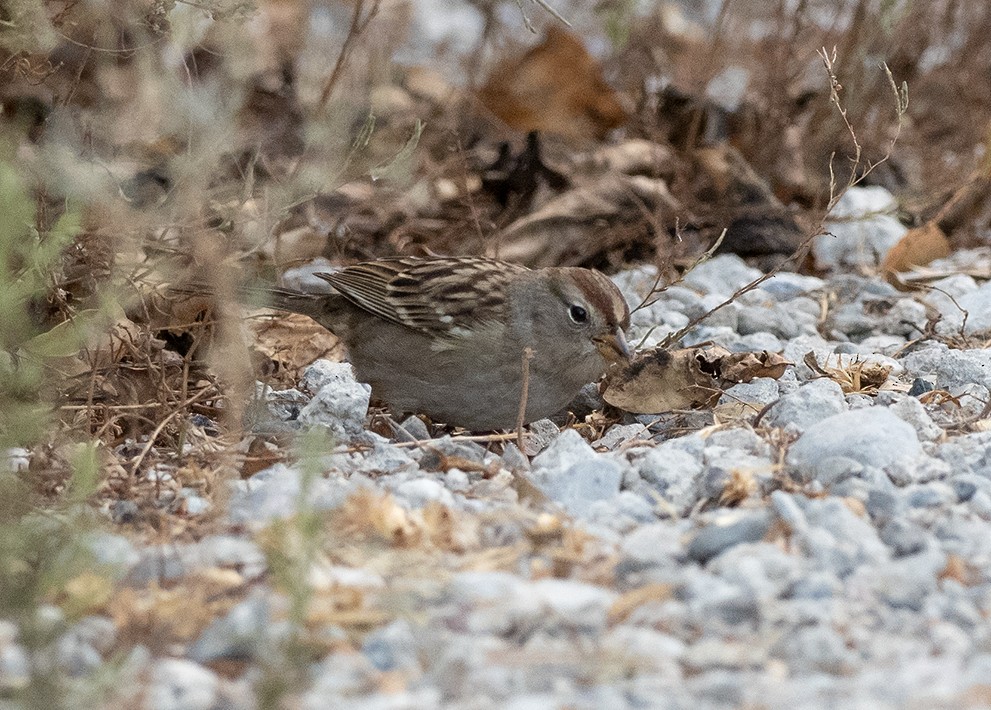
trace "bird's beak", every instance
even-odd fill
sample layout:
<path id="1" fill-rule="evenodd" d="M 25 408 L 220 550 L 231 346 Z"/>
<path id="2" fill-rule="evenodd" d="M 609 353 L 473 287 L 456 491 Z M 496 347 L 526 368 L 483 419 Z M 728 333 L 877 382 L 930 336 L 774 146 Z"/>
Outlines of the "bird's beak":
<path id="1" fill-rule="evenodd" d="M 627 363 L 631 358 L 631 353 L 622 330 L 617 328 L 614 332 L 595 337 L 593 341 L 601 355 L 609 362 L 614 362 Z"/>

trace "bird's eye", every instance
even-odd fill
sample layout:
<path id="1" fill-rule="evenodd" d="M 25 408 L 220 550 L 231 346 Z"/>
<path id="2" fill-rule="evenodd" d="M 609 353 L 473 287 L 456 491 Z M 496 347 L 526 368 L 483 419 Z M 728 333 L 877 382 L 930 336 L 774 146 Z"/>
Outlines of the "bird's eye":
<path id="1" fill-rule="evenodd" d="M 586 323 L 588 320 L 588 312 L 584 307 L 577 305 L 571 305 L 569 309 L 569 315 L 572 321 L 578 324 Z"/>

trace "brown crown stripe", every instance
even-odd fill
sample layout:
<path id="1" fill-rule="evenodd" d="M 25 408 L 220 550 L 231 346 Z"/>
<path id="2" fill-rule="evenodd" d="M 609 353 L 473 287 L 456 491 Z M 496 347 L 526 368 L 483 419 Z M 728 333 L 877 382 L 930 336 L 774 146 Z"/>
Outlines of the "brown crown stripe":
<path id="1" fill-rule="evenodd" d="M 592 307 L 606 315 L 608 324 L 612 327 L 620 326 L 624 329 L 628 327 L 630 315 L 628 305 L 618 288 L 604 275 L 596 271 L 581 269 L 573 272 L 575 282 Z"/>

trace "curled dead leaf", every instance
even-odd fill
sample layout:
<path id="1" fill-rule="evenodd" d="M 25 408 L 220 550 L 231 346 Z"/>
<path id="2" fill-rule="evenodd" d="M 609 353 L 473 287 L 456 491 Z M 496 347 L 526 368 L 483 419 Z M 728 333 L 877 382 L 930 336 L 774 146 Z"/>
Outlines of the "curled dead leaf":
<path id="1" fill-rule="evenodd" d="M 709 369 L 707 360 L 701 351 L 695 348 L 674 351 L 656 350 L 640 356 L 633 363 L 610 378 L 603 396 L 604 400 L 611 405 L 632 413 L 658 413 L 710 404 L 719 396 L 718 384 Z"/>
<path id="2" fill-rule="evenodd" d="M 708 407 L 714 405 L 724 387 L 741 382 L 748 382 L 757 377 L 780 378 L 790 363 L 779 355 L 765 351 L 760 353 L 732 353 L 718 346 L 711 346 L 670 351 L 658 349 L 642 353 L 631 365 L 608 377 L 603 397 L 608 404 L 632 413 L 651 414 L 695 407 Z"/>
<path id="3" fill-rule="evenodd" d="M 886 280 L 897 288 L 905 289 L 909 286 L 899 277 L 900 273 L 910 270 L 913 266 L 924 266 L 937 259 L 949 256 L 951 249 L 949 241 L 937 222 L 929 222 L 921 227 L 910 229 L 901 240 L 890 249 L 884 259 L 881 268 Z"/>
<path id="4" fill-rule="evenodd" d="M 787 368 L 793 364 L 779 354 L 766 351 L 761 352 L 729 353 L 720 360 L 720 379 L 736 383 L 747 383 L 758 377 L 777 379 L 781 377 Z"/>
<path id="5" fill-rule="evenodd" d="M 601 69 L 576 36 L 556 26 L 551 26 L 544 41 L 521 56 L 508 59 L 497 67 L 479 93 L 479 98 L 486 108 L 510 126 L 522 131 L 539 130 L 577 139 L 602 139 L 608 131 L 624 123 L 627 115 L 615 92 L 605 81 Z"/>

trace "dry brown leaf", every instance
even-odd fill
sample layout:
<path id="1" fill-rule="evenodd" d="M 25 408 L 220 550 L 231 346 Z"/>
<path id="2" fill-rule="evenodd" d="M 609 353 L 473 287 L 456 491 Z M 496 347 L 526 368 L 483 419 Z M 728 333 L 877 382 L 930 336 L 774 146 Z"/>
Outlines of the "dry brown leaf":
<path id="1" fill-rule="evenodd" d="M 725 506 L 731 506 L 739 503 L 753 496 L 758 490 L 757 480 L 752 471 L 732 469 L 719 497 L 719 504 Z"/>
<path id="2" fill-rule="evenodd" d="M 256 338 L 255 348 L 290 373 L 296 373 L 317 359 L 324 358 L 339 362 L 344 359 L 344 348 L 338 338 L 308 317 L 296 314 L 286 313 L 277 318 L 261 319 L 252 322 Z"/>
<path id="3" fill-rule="evenodd" d="M 718 346 L 703 348 L 692 348 L 674 351 L 654 350 L 641 354 L 631 365 L 608 378 L 603 398 L 609 404 L 632 413 L 653 414 L 694 407 L 714 405 L 724 387 L 741 382 L 748 382 L 757 377 L 779 378 L 791 363 L 780 356 L 766 351 L 759 353 L 732 353 Z"/>
<path id="4" fill-rule="evenodd" d="M 614 601 L 608 612 L 607 618 L 609 625 L 615 625 L 624 622 L 630 615 L 634 611 L 642 605 L 653 602 L 665 602 L 673 597 L 674 589 L 672 585 L 664 583 L 653 583 L 627 591 Z"/>
<path id="5" fill-rule="evenodd" d="M 536 130 L 578 139 L 603 139 L 608 131 L 624 123 L 627 115 L 615 92 L 604 80 L 601 69 L 576 36 L 556 26 L 551 26 L 543 43 L 529 50 L 519 57 L 510 58 L 499 65 L 479 92 L 479 98 L 486 108 L 511 127 L 526 132 Z"/>
<path id="6" fill-rule="evenodd" d="M 882 262 L 881 269 L 887 281 L 898 288 L 906 288 L 906 284 L 899 278 L 899 273 L 907 271 L 916 266 L 924 266 L 937 259 L 947 257 L 951 251 L 949 240 L 936 222 L 931 221 L 921 227 L 910 229 L 901 240 L 890 249 Z"/>
<path id="7" fill-rule="evenodd" d="M 951 554 L 947 556 L 946 567 L 939 573 L 938 578 L 940 581 L 951 579 L 959 583 L 964 586 L 972 586 L 978 583 L 980 576 L 976 571 L 973 566 L 960 556 L 956 554 Z"/>
<path id="8" fill-rule="evenodd" d="M 423 526 L 414 516 L 397 503 L 391 495 L 362 490 L 349 497 L 339 512 L 341 517 L 338 526 L 342 529 L 348 529 L 356 534 L 377 536 L 389 543 L 398 546 L 411 546 L 421 541 L 423 537 Z"/>
<path id="9" fill-rule="evenodd" d="M 656 350 L 639 357 L 632 364 L 609 379 L 603 397 L 608 404 L 632 413 L 653 414 L 711 404 L 720 394 L 718 383 L 708 370 L 705 353 L 700 349 L 692 348 L 674 351 Z"/>
<path id="10" fill-rule="evenodd" d="M 576 187 L 549 201 L 538 210 L 513 222 L 492 240 L 491 256 L 496 256 L 497 248 L 499 258 L 535 266 L 550 266 L 581 263 L 594 255 L 589 252 L 590 244 L 601 250 L 610 249 L 610 230 L 604 228 L 604 224 L 631 222 L 642 225 L 644 212 L 648 212 L 661 222 L 681 211 L 681 204 L 670 194 L 666 181 L 640 175 L 632 176 L 616 173 L 608 173 L 594 180 Z M 620 230 L 619 238 L 626 240 Z"/>
<path id="11" fill-rule="evenodd" d="M 738 383 L 747 383 L 758 377 L 777 379 L 781 377 L 787 368 L 793 364 L 779 354 L 763 351 L 759 353 L 754 352 L 744 353 L 730 353 L 722 357 L 719 364 L 719 374 L 722 380 Z"/>

